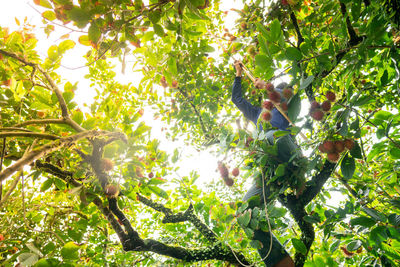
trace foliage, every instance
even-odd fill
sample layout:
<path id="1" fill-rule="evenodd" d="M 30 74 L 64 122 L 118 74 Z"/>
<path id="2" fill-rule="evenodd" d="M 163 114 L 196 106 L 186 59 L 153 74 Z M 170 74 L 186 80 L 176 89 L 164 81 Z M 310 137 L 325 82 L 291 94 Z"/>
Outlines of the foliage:
<path id="1" fill-rule="evenodd" d="M 69 27 L 81 35 L 76 42 L 68 37 L 50 47 L 45 58 L 41 58 L 36 51 L 37 40 L 29 24 L 21 25 L 21 30 L 9 33 L 6 27 L 0 27 L 0 117 L 2 199 L 0 203 L 0 263 L 7 266 L 19 261 L 24 266 L 70 266 L 139 265 L 150 266 L 160 263 L 184 266 L 196 261 L 217 266 L 236 262 L 261 264 L 256 251 L 260 244 L 251 240 L 255 229 L 269 230 L 268 222 L 299 266 L 376 265 L 395 266 L 400 264 L 400 207 L 399 186 L 400 142 L 398 106 L 400 95 L 400 30 L 398 22 L 400 10 L 395 1 L 328 0 L 280 1 L 267 5 L 262 1 L 246 1 L 242 10 L 231 9 L 239 17 L 232 29 L 223 29 L 226 13 L 220 10 L 219 0 L 151 0 L 147 3 L 127 0 L 34 0 L 46 22 L 45 33 L 56 35 L 58 27 Z M 233 82 L 232 59 L 239 56 L 255 76 L 271 82 L 285 78 L 295 90 L 295 95 L 289 103 L 289 116 L 297 126 L 290 129 L 294 135 L 301 131 L 311 142 L 296 138 L 305 156 L 290 163 L 303 167 L 288 175 L 287 164 L 273 160 L 277 153 L 277 145 L 268 145 L 265 133 L 252 131 L 230 100 L 230 88 Z M 199 187 L 197 172 L 181 177 L 176 173 L 180 166 L 180 147 L 171 153 L 160 149 L 161 138 L 152 138 L 152 123 L 165 125 L 165 135 L 169 141 L 179 140 L 200 150 L 213 149 L 219 157 L 241 169 L 233 187 L 224 187 L 221 180 Z M 81 85 L 64 80 L 61 65 L 63 55 L 77 47 L 87 46 L 86 78 L 98 94 L 87 108 L 76 105 L 76 88 Z M 267 173 L 275 199 L 264 209 L 240 201 L 247 181 Z M 138 87 L 118 82 L 110 59 L 117 58 L 124 64 L 127 57 L 133 55 L 143 77 Z M 330 162 L 317 149 L 323 140 L 355 140 L 354 148 L 344 151 L 337 163 Z M 313 121 L 304 106 L 313 101 L 323 102 L 327 91 L 335 91 L 336 101 L 321 122 Z M 261 104 L 267 92 L 253 89 L 250 81 L 243 79 L 244 95 L 256 105 Z M 327 203 L 330 197 L 341 196 L 333 205 Z M 146 121 L 147 113 L 153 114 L 154 122 Z M 115 185 L 112 195 L 106 190 L 110 184 Z"/>

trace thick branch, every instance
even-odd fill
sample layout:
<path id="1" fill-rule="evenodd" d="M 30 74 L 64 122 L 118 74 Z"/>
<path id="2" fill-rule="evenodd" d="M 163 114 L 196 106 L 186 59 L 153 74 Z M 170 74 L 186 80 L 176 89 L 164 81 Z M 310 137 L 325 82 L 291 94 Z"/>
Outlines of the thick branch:
<path id="1" fill-rule="evenodd" d="M 187 221 L 191 222 L 196 228 L 202 234 L 211 242 L 214 243 L 218 241 L 218 237 L 212 230 L 195 215 L 193 207 L 191 204 L 185 212 L 181 212 L 174 214 L 171 209 L 167 208 L 161 204 L 153 202 L 153 201 L 138 194 L 138 200 L 147 206 L 157 211 L 164 213 L 165 216 L 162 221 L 164 223 L 175 223 Z"/>
<path id="2" fill-rule="evenodd" d="M 55 140 L 60 139 L 60 137 L 54 135 L 42 133 L 28 132 L 0 132 L 0 138 L 9 137 L 25 137 L 38 138 L 42 139 Z"/>
<path id="3" fill-rule="evenodd" d="M 14 126 L 17 127 L 21 127 L 34 124 L 67 124 L 67 121 L 64 119 L 37 119 L 35 120 L 31 120 L 20 123 Z"/>
<path id="4" fill-rule="evenodd" d="M 290 16 L 291 20 L 296 32 L 298 41 L 297 44 L 297 48 L 300 48 L 301 43 L 304 41 L 304 38 L 303 38 L 298 25 L 296 16 L 295 15 L 293 11 L 290 14 Z"/>

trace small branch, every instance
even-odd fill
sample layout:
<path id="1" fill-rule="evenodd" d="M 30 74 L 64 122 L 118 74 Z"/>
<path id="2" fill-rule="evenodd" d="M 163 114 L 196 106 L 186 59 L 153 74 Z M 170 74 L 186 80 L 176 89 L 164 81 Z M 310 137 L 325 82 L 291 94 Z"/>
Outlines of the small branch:
<path id="1" fill-rule="evenodd" d="M 38 138 L 42 139 L 55 140 L 60 139 L 60 137 L 54 135 L 42 133 L 28 132 L 0 132 L 0 138 L 9 137 L 23 137 Z"/>
<path id="2" fill-rule="evenodd" d="M 297 44 L 297 48 L 299 49 L 301 44 L 304 40 L 304 38 L 303 38 L 298 25 L 296 16 L 295 15 L 293 11 L 290 14 L 290 16 L 291 20 L 296 32 L 298 41 Z"/>
<path id="3" fill-rule="evenodd" d="M 0 173 L 1 173 L 3 165 L 4 156 L 5 156 L 6 139 L 7 138 L 3 138 L 2 150 L 1 154 L 0 163 Z M 2 181 L 0 181 L 0 201 L 2 198 L 2 190 L 3 188 Z"/>
<path id="4" fill-rule="evenodd" d="M 2 127 L 4 128 L 0 128 L 0 131 L 21 131 L 28 132 L 32 132 L 31 130 L 23 129 L 25 128 L 13 127 Z"/>
<path id="5" fill-rule="evenodd" d="M 14 125 L 14 127 L 21 127 L 29 125 L 38 124 L 38 125 L 43 124 L 67 124 L 67 121 L 64 119 L 37 119 L 35 120 L 31 120 L 27 121 Z"/>
<path id="6" fill-rule="evenodd" d="M 7 200 L 16 187 L 20 179 L 21 175 L 17 175 L 17 176 L 13 181 L 5 195 L 2 197 L 0 197 L 0 209 L 2 206 Z"/>

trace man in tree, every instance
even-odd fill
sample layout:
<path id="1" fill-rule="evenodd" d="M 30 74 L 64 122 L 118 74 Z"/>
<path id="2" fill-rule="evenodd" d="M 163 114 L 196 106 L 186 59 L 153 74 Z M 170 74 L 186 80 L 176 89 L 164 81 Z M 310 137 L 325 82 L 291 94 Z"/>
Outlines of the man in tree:
<path id="1" fill-rule="evenodd" d="M 253 239 L 261 242 L 262 246 L 258 251 L 266 266 L 281 267 L 287 267 L 294 266 L 294 262 L 282 245 L 271 233 L 262 231 L 261 229 L 256 229 L 254 233 Z M 232 102 L 236 105 L 246 118 L 254 123 L 258 129 L 262 130 L 262 126 L 258 122 L 259 117 L 262 112 L 262 108 L 253 105 L 243 98 L 242 93 L 241 81 L 242 71 L 242 63 L 238 61 L 235 62 L 236 75 L 232 91 Z M 286 135 L 276 141 L 278 150 L 278 159 L 283 162 L 288 162 L 292 156 L 294 151 L 298 150 L 298 148 L 290 135 Z M 289 123 L 279 111 L 274 107 L 271 112 L 270 124 L 274 128 L 267 131 L 267 138 L 270 144 L 274 144 L 274 132 L 278 130 L 287 130 Z M 268 197 L 270 189 L 265 186 L 261 186 L 266 182 L 255 181 L 253 185 L 245 195 L 242 201 L 247 201 L 254 197 L 258 197 L 261 205 L 264 205 L 264 199 L 268 199 Z M 280 93 L 287 85 L 286 83 L 282 83 L 277 86 L 276 91 Z M 256 88 L 262 86 L 262 80 L 257 80 L 255 84 Z M 271 237 L 272 239 L 272 247 L 270 251 Z"/>

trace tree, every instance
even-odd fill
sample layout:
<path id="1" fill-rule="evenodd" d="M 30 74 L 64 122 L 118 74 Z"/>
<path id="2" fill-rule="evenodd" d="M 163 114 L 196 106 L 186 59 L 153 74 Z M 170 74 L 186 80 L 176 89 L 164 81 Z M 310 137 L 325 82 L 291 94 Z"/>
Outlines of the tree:
<path id="1" fill-rule="evenodd" d="M 52 46 L 43 61 L 35 50 L 37 40 L 28 26 L 10 34 L 4 26 L 0 32 L 0 66 L 2 84 L 0 88 L 1 144 L 0 180 L 2 187 L 0 230 L 0 260 L 3 266 L 19 261 L 22 265 L 52 266 L 62 263 L 66 265 L 151 265 L 160 262 L 182 265 L 198 262 L 220 266 L 226 263 L 261 264 L 257 254 L 247 248 L 260 246 L 250 239 L 255 228 L 269 230 L 267 215 L 275 232 L 283 233 L 280 237 L 296 260 L 296 266 L 372 265 L 397 266 L 400 259 L 400 204 L 398 180 L 400 152 L 398 103 L 400 94 L 399 79 L 400 9 L 396 1 L 281 1 L 267 5 L 261 1 L 247 1 L 242 10 L 230 10 L 240 15 L 233 30 L 223 29 L 224 13 L 219 10 L 219 1 L 197 0 L 155 1 L 145 4 L 140 0 L 131 1 L 81 0 L 76 3 L 68 0 L 33 0 L 42 10 L 47 34 L 58 34 L 54 25 L 72 29 L 81 34 L 78 45 L 87 47 L 87 78 L 98 93 L 91 105 L 85 111 L 74 102 L 76 85 L 64 80 L 60 62 L 66 51 L 75 47 L 76 42 L 66 39 Z M 250 213 L 240 199 L 244 192 L 243 180 L 262 173 L 273 157 L 275 147 L 267 145 L 264 134 L 251 130 L 238 119 L 239 114 L 230 101 L 230 87 L 233 80 L 232 59 L 237 54 L 242 55 L 244 63 L 256 77 L 272 82 L 280 77 L 288 77 L 295 91 L 288 104 L 288 116 L 296 125 L 290 131 L 307 135 L 308 142 L 297 137 L 303 151 L 309 151 L 299 164 L 303 167 L 296 177 L 305 180 L 305 190 L 296 194 L 296 182 L 287 178 L 284 164 L 270 168 L 269 181 L 278 181 L 277 200 L 282 206 L 271 203 L 265 211 L 254 207 Z M 155 116 L 168 125 L 166 134 L 170 140 L 179 138 L 201 150 L 214 148 L 232 165 L 241 165 L 241 177 L 236 177 L 233 188 L 224 188 L 222 181 L 201 189 L 195 183 L 198 173 L 179 178 L 175 172 L 179 159 L 179 147 L 170 155 L 159 148 L 159 140 L 150 138 L 151 127 L 142 118 L 144 108 L 155 110 Z M 115 56 L 123 62 L 129 54 L 134 54 L 144 76 L 138 88 L 117 82 L 109 60 Z M 250 81 L 244 81 L 247 97 L 260 106 L 266 95 L 265 90 L 253 90 Z M 335 190 L 344 198 L 336 208 L 326 203 Z M 312 107 L 309 113 L 299 113 L 308 101 Z M 319 106 L 328 98 L 330 102 Z"/>

